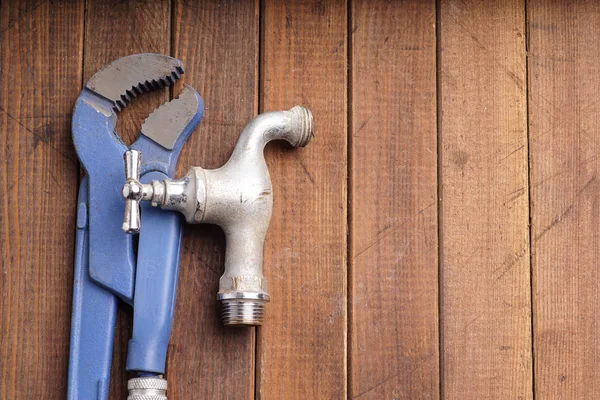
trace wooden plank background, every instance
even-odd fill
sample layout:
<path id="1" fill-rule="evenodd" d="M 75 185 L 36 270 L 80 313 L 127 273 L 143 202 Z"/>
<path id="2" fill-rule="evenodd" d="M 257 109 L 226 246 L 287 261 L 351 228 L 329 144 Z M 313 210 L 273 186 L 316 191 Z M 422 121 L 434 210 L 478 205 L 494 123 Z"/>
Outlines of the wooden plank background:
<path id="1" fill-rule="evenodd" d="M 351 105 L 352 111 L 350 135 L 351 153 L 350 164 L 351 222 L 349 306 L 350 310 L 349 373 L 349 398 L 370 399 L 437 399 L 439 394 L 437 207 L 436 63 L 435 1 L 411 2 L 401 5 L 392 2 L 363 0 L 352 3 Z"/>
<path id="2" fill-rule="evenodd" d="M 441 313 L 441 391 L 444 398 L 461 398 L 466 391 L 469 398 L 532 399 L 532 353 L 529 236 L 525 35 L 524 9 L 518 0 L 501 2 L 482 2 L 476 7 L 465 2 L 440 2 L 438 35 L 439 165 L 441 253 L 440 262 Z"/>
<path id="3" fill-rule="evenodd" d="M 205 99 L 205 118 L 184 148 L 177 170 L 181 175 L 191 164 L 213 169 L 226 162 L 243 127 L 256 113 L 302 104 L 313 110 L 315 135 L 310 145 L 297 151 L 277 142 L 265 151 L 275 190 L 274 212 L 265 247 L 265 270 L 272 296 L 263 328 L 224 330 L 215 298 L 224 257 L 224 236 L 216 226 L 188 226 L 185 231 L 175 318 L 167 362 L 170 399 L 600 399 L 600 292 L 596 262 L 600 253 L 600 188 L 598 184 L 600 139 L 600 4 L 594 1 L 514 0 L 500 2 L 413 0 L 163 1 L 0 1 L 0 399 L 62 399 L 66 395 L 72 282 L 76 190 L 81 175 L 70 137 L 71 109 L 84 82 L 101 66 L 123 55 L 147 51 L 169 54 L 184 60 L 185 78 Z M 111 399 L 126 398 L 125 352 L 132 325 L 130 307 L 119 308 L 111 382 Z M 127 143 L 132 142 L 146 114 L 171 96 L 168 90 L 145 95 L 119 115 L 118 131 Z"/>
<path id="4" fill-rule="evenodd" d="M 566 7 L 553 2 L 535 0 L 528 5 L 529 63 L 530 155 L 532 159 L 531 181 L 533 273 L 535 386 L 538 398 L 595 399 L 600 395 L 600 342 L 598 338 L 600 303 L 597 266 L 600 253 L 598 227 L 600 223 L 599 203 L 600 197 L 598 150 L 600 143 L 600 125 L 598 121 L 600 90 L 600 81 L 591 78 L 600 73 L 600 32 L 592 27 L 600 23 L 600 5 L 592 1 L 574 3 Z"/>

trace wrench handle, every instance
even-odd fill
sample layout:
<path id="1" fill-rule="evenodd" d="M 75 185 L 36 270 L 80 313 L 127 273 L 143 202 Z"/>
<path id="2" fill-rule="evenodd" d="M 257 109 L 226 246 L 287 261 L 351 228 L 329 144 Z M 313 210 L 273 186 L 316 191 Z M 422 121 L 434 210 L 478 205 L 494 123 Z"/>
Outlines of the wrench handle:
<path id="1" fill-rule="evenodd" d="M 117 307 L 117 297 L 91 279 L 89 272 L 89 247 L 88 200 L 89 180 L 87 176 L 82 180 L 79 192 L 76 241 L 75 267 L 73 293 L 73 306 L 72 311 L 67 400 L 108 400 L 110 374 Z"/>

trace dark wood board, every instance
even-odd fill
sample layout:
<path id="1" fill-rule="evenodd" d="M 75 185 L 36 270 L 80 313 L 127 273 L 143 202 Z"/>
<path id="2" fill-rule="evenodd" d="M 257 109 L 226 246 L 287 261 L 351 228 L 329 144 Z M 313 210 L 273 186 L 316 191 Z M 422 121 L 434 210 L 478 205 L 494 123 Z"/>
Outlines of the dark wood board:
<path id="1" fill-rule="evenodd" d="M 81 88 L 82 74 L 83 5 L 73 2 L 2 1 L 0 8 L 0 399 L 63 399 L 66 392 L 70 328 L 76 202 L 78 175 L 78 164 L 71 141 L 71 110 Z"/>
<path id="2" fill-rule="evenodd" d="M 520 0 L 501 2 L 477 2 L 449 1 L 439 2 L 438 17 L 438 82 L 440 186 L 440 247 L 441 373 L 443 398 L 479 399 L 483 398 L 516 399 L 532 399 L 532 355 L 528 181 L 525 23 L 524 6 Z"/>
<path id="3" fill-rule="evenodd" d="M 303 105 L 312 110 L 314 118 L 314 137 L 304 149 L 293 149 L 284 143 L 267 146 L 266 156 L 273 182 L 274 203 L 273 214 L 265 248 L 265 274 L 269 282 L 271 301 L 266 312 L 267 321 L 258 331 L 257 366 L 257 399 L 344 399 L 347 392 L 346 341 L 347 312 L 346 301 L 347 267 L 346 263 L 347 163 L 347 12 L 346 1 L 264 1 L 262 10 L 261 111 L 288 109 L 295 105 Z"/>
<path id="4" fill-rule="evenodd" d="M 435 399 L 439 398 L 437 207 L 436 55 L 435 2 L 409 1 L 401 3 L 382 1 L 353 1 L 352 6 L 351 102 L 352 106 L 350 137 L 350 222 L 350 348 L 350 399 Z"/>
<path id="5" fill-rule="evenodd" d="M 596 399 L 600 392 L 600 345 L 598 323 L 600 301 L 598 263 L 600 252 L 600 196 L 598 151 L 600 144 L 600 125 L 598 120 L 600 91 L 598 76 L 600 71 L 600 4 L 593 1 L 575 2 L 529 1 L 527 5 L 529 44 L 529 119 L 532 177 L 532 223 L 534 316 L 535 384 L 537 399 Z"/>

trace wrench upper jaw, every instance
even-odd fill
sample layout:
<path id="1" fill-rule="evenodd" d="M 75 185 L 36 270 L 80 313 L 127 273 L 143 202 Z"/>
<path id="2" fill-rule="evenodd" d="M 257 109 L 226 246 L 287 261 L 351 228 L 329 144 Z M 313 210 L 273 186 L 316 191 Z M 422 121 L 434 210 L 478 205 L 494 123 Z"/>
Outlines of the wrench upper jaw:
<path id="1" fill-rule="evenodd" d="M 110 102 L 114 111 L 119 112 L 130 103 L 132 99 L 143 93 L 171 85 L 180 78 L 184 71 L 182 62 L 175 58 L 163 55 L 150 53 L 142 53 L 120 58 L 105 66 L 90 78 L 84 87 Z"/>

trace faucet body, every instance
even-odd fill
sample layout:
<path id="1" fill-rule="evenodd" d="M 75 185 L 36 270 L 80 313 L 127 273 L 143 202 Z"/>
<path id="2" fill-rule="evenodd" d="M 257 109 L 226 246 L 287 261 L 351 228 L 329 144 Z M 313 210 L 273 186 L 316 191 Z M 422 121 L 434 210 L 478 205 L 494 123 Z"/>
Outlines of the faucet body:
<path id="1" fill-rule="evenodd" d="M 273 198 L 271 179 L 263 154 L 265 145 L 272 140 L 285 140 L 295 147 L 304 147 L 312 137 L 312 115 L 308 109 L 297 106 L 288 111 L 277 111 L 260 114 L 244 128 L 229 160 L 219 169 L 207 170 L 193 166 L 184 177 L 176 180 L 166 180 L 145 185 L 129 178 L 122 193 L 127 199 L 132 200 L 131 192 L 139 193 L 137 200 L 148 200 L 164 209 L 180 211 L 189 223 L 209 223 L 218 225 L 223 229 L 226 239 L 225 272 L 220 279 L 218 298 L 223 304 L 223 321 L 225 325 L 262 325 L 265 303 L 269 301 L 267 282 L 263 274 L 263 256 L 264 242 L 272 212 Z M 139 184 L 139 188 L 133 190 L 129 188 Z"/>

